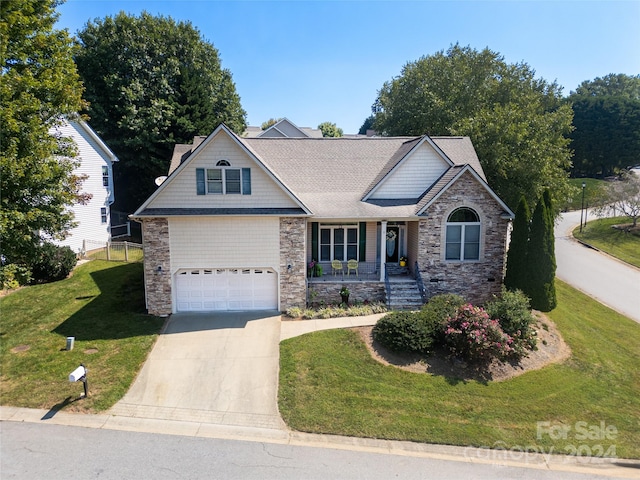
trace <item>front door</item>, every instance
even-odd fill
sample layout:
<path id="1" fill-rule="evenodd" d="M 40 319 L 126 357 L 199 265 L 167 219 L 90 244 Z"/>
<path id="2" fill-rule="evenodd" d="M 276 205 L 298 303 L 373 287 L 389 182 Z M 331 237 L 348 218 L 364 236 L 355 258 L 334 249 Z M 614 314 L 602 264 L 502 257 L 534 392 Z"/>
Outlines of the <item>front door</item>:
<path id="1" fill-rule="evenodd" d="M 399 227 L 395 226 L 387 226 L 386 243 L 386 263 L 398 263 L 399 257 L 400 233 Z"/>

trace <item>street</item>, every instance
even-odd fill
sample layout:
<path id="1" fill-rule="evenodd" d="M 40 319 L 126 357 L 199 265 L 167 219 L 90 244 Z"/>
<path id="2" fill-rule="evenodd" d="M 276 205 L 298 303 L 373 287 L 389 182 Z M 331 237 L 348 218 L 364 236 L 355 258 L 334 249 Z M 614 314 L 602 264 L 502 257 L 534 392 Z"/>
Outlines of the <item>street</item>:
<path id="1" fill-rule="evenodd" d="M 580 224 L 580 211 L 564 212 L 555 227 L 555 248 L 557 267 L 556 276 L 567 283 L 613 309 L 640 323 L 640 270 L 589 248 L 574 240 L 571 234 L 572 230 Z M 597 218 L 590 214 L 589 221 Z"/>
<path id="2" fill-rule="evenodd" d="M 610 478 L 631 478 L 638 470 L 631 468 L 616 471 L 618 477 L 606 477 L 607 465 L 585 466 L 584 473 L 563 472 L 562 464 L 553 472 L 544 463 L 525 468 L 465 461 L 456 461 L 417 457 L 410 454 L 397 455 L 269 443 L 236 441 L 108 430 L 30 423 L 1 422 L 0 477 L 4 480 L 10 479 L 83 480 L 98 478 L 102 480 L 143 479 L 166 480 L 183 479 L 349 479 L 448 479 L 453 478 L 499 480 L 503 479 L 544 480 L 548 479 L 579 480 Z M 508 461 L 509 452 L 504 452 Z"/>

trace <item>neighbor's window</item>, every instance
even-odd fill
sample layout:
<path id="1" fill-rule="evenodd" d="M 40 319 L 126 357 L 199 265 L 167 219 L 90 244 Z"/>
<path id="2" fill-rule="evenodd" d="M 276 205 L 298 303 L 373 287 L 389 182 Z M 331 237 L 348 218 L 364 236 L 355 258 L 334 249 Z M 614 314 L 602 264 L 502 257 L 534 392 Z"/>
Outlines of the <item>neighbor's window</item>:
<path id="1" fill-rule="evenodd" d="M 107 223 L 107 208 L 105 207 L 101 207 L 101 223 Z"/>
<path id="2" fill-rule="evenodd" d="M 108 187 L 109 185 L 109 170 L 107 166 L 102 166 L 102 176 L 103 186 Z"/>
<path id="3" fill-rule="evenodd" d="M 467 260 L 479 260 L 480 242 L 480 221 L 476 212 L 469 208 L 463 207 L 455 210 L 448 216 L 446 227 L 446 242 L 445 259 L 462 261 Z"/>

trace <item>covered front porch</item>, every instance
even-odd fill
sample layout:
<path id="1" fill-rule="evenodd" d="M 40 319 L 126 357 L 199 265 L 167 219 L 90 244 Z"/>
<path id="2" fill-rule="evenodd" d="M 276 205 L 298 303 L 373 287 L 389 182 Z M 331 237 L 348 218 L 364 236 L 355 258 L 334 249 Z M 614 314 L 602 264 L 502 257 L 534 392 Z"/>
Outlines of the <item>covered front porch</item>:
<path id="1" fill-rule="evenodd" d="M 393 296 L 402 298 L 407 307 L 418 307 L 424 300 L 424 291 L 420 279 L 416 279 L 417 235 L 418 221 L 389 221 L 384 220 L 363 222 L 310 222 L 308 231 L 307 268 L 307 304 L 339 303 L 341 299 L 339 292 L 344 285 L 350 292 L 350 302 L 382 302 L 390 304 Z M 410 294 L 406 292 L 411 289 L 416 290 Z"/>

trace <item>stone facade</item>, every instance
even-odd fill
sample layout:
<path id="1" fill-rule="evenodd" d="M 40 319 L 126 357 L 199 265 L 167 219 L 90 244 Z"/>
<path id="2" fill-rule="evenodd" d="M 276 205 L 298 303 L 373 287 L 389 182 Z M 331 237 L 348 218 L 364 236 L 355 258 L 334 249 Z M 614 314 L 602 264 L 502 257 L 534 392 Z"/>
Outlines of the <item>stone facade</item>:
<path id="1" fill-rule="evenodd" d="M 449 187 L 427 211 L 425 219 L 419 221 L 418 261 L 422 277 L 428 296 L 444 293 L 456 293 L 464 296 L 467 301 L 480 304 L 490 299 L 492 295 L 500 292 L 504 274 L 506 255 L 506 239 L 509 220 L 503 217 L 506 213 L 498 203 L 469 172 L 465 172 L 454 184 Z M 471 208 L 477 212 L 481 221 L 480 257 L 478 261 L 457 261 L 445 260 L 445 244 L 446 220 L 452 211 L 462 206 Z"/>
<path id="2" fill-rule="evenodd" d="M 323 282 L 312 282 L 308 284 L 309 296 L 308 298 L 309 304 L 314 303 L 335 304 L 341 302 L 339 291 L 344 284 L 350 291 L 349 302 L 362 302 L 366 301 L 373 302 L 385 302 L 385 284 L 382 282 Z"/>
<path id="3" fill-rule="evenodd" d="M 142 220 L 144 259 L 144 271 L 146 291 L 146 301 L 148 313 L 154 315 L 168 315 L 172 313 L 172 297 L 171 286 L 169 224 L 166 218 L 153 218 Z"/>
<path id="4" fill-rule="evenodd" d="M 280 222 L 280 308 L 283 312 L 292 307 L 304 308 L 306 304 L 306 268 L 305 257 L 306 223 L 305 218 L 293 217 L 281 217 Z"/>

